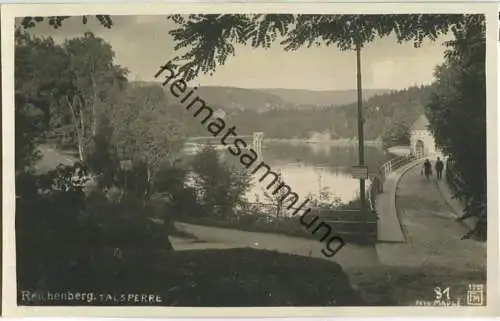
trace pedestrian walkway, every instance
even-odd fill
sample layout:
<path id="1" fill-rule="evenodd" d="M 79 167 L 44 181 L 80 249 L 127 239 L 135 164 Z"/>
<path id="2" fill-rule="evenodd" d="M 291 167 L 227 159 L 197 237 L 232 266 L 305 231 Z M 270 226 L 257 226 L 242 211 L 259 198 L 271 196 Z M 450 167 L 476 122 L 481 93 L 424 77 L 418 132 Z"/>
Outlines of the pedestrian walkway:
<path id="1" fill-rule="evenodd" d="M 445 175 L 443 174 L 442 180 L 435 180 L 435 183 L 437 186 L 444 199 L 450 208 L 457 218 L 463 215 L 465 206 L 462 201 L 458 200 L 459 199 L 454 198 L 454 193 L 449 186 Z M 470 229 L 474 227 L 477 221 L 476 217 L 472 217 L 461 222 L 464 224 Z"/>
<path id="2" fill-rule="evenodd" d="M 372 246 L 362 246 L 354 244 L 349 244 L 343 248 L 334 256 L 330 258 L 326 257 L 322 251 L 325 247 L 325 244 L 316 240 L 288 236 L 280 234 L 256 232 L 243 231 L 235 229 L 215 227 L 191 224 L 180 222 L 175 222 L 175 225 L 178 230 L 183 231 L 195 236 L 197 239 L 205 241 L 204 243 L 194 243 L 183 240 L 176 240 L 171 237 L 170 239 L 175 250 L 188 250 L 192 249 L 217 248 L 223 249 L 230 248 L 251 248 L 303 256 L 323 259 L 336 262 L 346 269 L 363 267 L 367 268 L 379 266 L 376 249 Z"/>
<path id="3" fill-rule="evenodd" d="M 391 173 L 385 178 L 383 188 L 383 193 L 377 195 L 376 203 L 376 210 L 379 216 L 378 231 L 378 242 L 405 242 L 405 238 L 401 226 L 396 210 L 396 192 L 399 180 L 404 173 L 421 162 L 415 161 L 402 167 Z"/>
<path id="4" fill-rule="evenodd" d="M 385 265 L 394 266 L 410 266 L 429 265 L 447 267 L 451 267 L 462 270 L 480 270 L 486 268 L 486 244 L 477 241 L 460 239 L 469 231 L 467 227 L 456 221 L 456 215 L 443 197 L 435 178 L 428 180 L 420 174 L 420 165 L 410 169 L 403 174 L 397 185 L 395 196 L 396 200 L 396 210 L 406 242 L 395 244 L 381 243 L 377 245 L 377 251 L 380 262 Z"/>

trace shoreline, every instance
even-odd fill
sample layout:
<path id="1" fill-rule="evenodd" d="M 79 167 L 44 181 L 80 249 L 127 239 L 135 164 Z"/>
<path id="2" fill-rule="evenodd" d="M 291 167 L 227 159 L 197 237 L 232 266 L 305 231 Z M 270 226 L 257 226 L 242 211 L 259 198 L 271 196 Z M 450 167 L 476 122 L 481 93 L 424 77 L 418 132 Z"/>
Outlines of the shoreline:
<path id="1" fill-rule="evenodd" d="M 333 140 L 329 140 L 299 139 L 290 139 L 268 138 L 264 138 L 261 146 L 265 149 L 267 144 L 276 144 L 299 145 L 324 145 L 342 147 L 358 147 L 358 140 L 341 139 Z M 192 155 L 199 147 L 207 144 L 190 142 L 189 141 L 184 144 L 184 150 L 188 155 Z M 373 140 L 365 140 L 364 146 L 373 147 L 384 149 L 381 141 Z M 216 143 L 215 148 L 219 150 L 223 150 L 227 149 L 227 147 Z"/>
<path id="2" fill-rule="evenodd" d="M 286 139 L 274 138 L 264 138 L 264 142 L 276 143 L 291 144 L 321 144 L 339 146 L 358 146 L 358 140 L 342 139 L 330 140 L 326 140 L 304 139 L 305 138 L 294 139 L 284 138 Z M 365 140 L 364 145 L 367 146 L 382 146 L 382 142 L 375 140 Z"/>

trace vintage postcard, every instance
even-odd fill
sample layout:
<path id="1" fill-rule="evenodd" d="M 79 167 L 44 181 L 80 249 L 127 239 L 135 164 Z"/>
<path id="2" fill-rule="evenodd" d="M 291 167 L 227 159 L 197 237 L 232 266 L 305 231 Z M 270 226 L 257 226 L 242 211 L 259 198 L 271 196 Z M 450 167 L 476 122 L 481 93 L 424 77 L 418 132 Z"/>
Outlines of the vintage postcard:
<path id="1" fill-rule="evenodd" d="M 1 314 L 2 310 L 2 290 L 0 287 L 0 315 L 3 315 Z M 3 263 L 3 246 L 1 246 L 0 249 L 0 263 Z M 2 96 L 1 77 L 0 80 L 0 108 L 2 105 Z M 0 17 L 0 43 L 1 41 L 1 15 Z M 0 56 L 0 75 L 1 73 L 1 58 Z M 3 228 L 1 232 L 0 230 L 0 236 L 3 236 Z M 3 218 L 0 218 L 0 224 L 2 224 L 3 220 Z M 0 283 L 2 279 L 2 275 L 0 275 Z M 2 237 L 1 237 L 2 239 L 4 238 Z"/>
<path id="2" fill-rule="evenodd" d="M 495 315 L 498 301 L 497 99 L 497 69 L 498 13 L 496 4 L 275 4 L 203 4 L 107 5 L 2 5 L 3 152 L 4 314 L 10 316 L 243 316 L 418 316 Z"/>

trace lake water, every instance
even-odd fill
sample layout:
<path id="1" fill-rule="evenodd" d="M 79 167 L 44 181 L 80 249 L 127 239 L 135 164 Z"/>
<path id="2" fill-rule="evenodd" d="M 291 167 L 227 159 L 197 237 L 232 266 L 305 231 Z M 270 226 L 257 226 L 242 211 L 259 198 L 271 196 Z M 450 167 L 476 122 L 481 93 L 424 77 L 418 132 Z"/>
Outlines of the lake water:
<path id="1" fill-rule="evenodd" d="M 352 178 L 350 168 L 358 163 L 358 151 L 356 146 L 337 146 L 322 143 L 306 144 L 264 143 L 262 153 L 264 162 L 270 166 L 273 171 L 281 172 L 284 182 L 290 186 L 294 192 L 298 194 L 302 201 L 310 194 L 318 196 L 321 189 L 327 187 L 332 194 L 346 203 L 356 198 L 359 194 L 359 180 Z M 394 157 L 379 147 L 365 146 L 365 163 L 369 168 L 370 173 L 374 174 L 382 164 Z M 248 200 L 252 202 L 258 201 L 267 203 L 264 193 L 267 180 L 261 183 L 256 180 L 262 175 L 257 174 L 252 188 L 247 194 Z M 221 157 L 234 166 L 241 166 L 239 159 L 225 150 L 221 150 Z M 265 171 L 262 169 L 259 173 Z"/>

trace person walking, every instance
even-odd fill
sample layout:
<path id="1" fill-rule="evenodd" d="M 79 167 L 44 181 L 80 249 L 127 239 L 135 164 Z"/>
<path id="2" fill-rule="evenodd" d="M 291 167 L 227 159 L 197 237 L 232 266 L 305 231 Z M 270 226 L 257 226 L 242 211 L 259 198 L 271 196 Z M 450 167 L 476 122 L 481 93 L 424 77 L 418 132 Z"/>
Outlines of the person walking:
<path id="1" fill-rule="evenodd" d="M 441 179 L 442 178 L 442 174 L 444 166 L 444 164 L 442 160 L 438 157 L 437 158 L 435 165 L 436 172 L 437 176 L 437 179 Z"/>
<path id="2" fill-rule="evenodd" d="M 432 165 L 429 159 L 426 159 L 423 165 L 423 169 L 422 169 L 425 176 L 428 180 L 432 174 Z"/>

